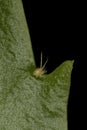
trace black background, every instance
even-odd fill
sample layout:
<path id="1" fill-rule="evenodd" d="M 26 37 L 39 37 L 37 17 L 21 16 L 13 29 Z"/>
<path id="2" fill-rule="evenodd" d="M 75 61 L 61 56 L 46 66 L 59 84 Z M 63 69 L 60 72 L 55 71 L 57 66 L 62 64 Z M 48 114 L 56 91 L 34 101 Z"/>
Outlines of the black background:
<path id="1" fill-rule="evenodd" d="M 75 60 L 73 69 L 72 74 L 71 81 L 70 94 L 68 104 L 68 124 L 69 130 L 82 130 L 81 126 L 85 126 L 85 116 L 86 110 L 85 112 L 86 104 L 85 100 L 86 98 L 86 80 L 85 76 L 86 68 L 86 45 L 87 41 L 85 39 L 86 35 L 85 30 L 86 32 L 85 25 L 86 18 L 85 15 L 85 7 L 79 1 L 78 3 L 74 2 L 62 2 L 64 1 L 59 2 L 54 0 L 55 1 L 50 1 L 48 2 L 44 0 L 44 1 L 39 0 L 33 1 L 35 0 L 23 0 L 23 3 L 26 17 L 30 33 L 33 48 L 36 64 L 38 67 L 40 63 L 40 55 L 42 51 L 43 57 L 43 63 L 45 62 L 48 57 L 48 62 L 46 66 L 47 72 L 47 74 L 51 72 L 63 62 L 66 60 Z"/>

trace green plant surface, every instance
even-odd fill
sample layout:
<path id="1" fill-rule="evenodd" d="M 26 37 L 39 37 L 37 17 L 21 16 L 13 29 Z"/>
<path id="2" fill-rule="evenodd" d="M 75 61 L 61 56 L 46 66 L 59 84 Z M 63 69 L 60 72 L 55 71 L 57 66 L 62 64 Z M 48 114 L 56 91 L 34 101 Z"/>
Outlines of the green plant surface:
<path id="1" fill-rule="evenodd" d="M 69 92 L 71 75 L 73 65 L 73 61 L 66 61 L 63 63 L 49 75 L 45 75 L 39 78 L 36 78 L 33 74 L 34 69 L 35 71 L 35 65 L 34 58 L 32 50 L 31 42 L 27 25 L 21 0 L 0 0 L 0 130 L 67 130 L 67 104 Z"/>

